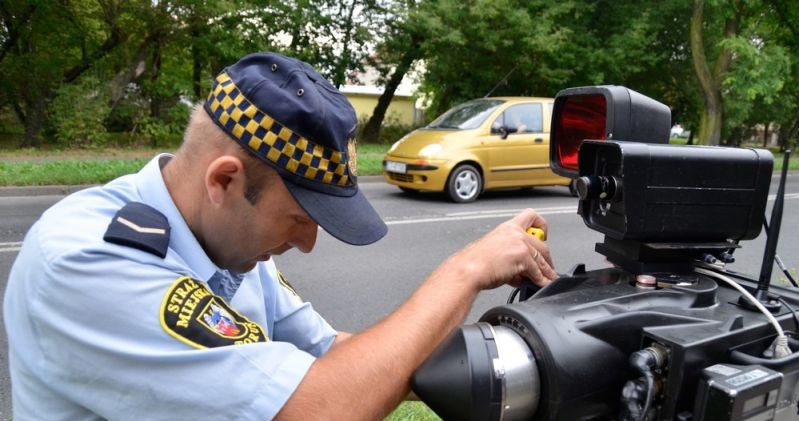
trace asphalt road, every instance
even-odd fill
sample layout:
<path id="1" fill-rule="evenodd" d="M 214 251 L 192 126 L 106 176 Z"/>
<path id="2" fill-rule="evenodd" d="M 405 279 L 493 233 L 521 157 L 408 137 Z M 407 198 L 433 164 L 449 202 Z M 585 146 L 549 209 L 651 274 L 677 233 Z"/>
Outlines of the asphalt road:
<path id="1" fill-rule="evenodd" d="M 550 225 L 549 241 L 557 271 L 564 272 L 577 263 L 585 263 L 588 269 L 607 267 L 604 257 L 594 252 L 594 244 L 603 238 L 600 234 L 588 229 L 576 213 L 576 202 L 563 187 L 542 188 L 488 193 L 472 204 L 452 204 L 439 194 L 406 195 L 376 178 L 362 182 L 362 189 L 389 225 L 389 235 L 376 244 L 364 247 L 347 246 L 321 231 L 315 250 L 308 256 L 295 251 L 276 257 L 276 262 L 304 299 L 309 301 L 339 330 L 358 331 L 378 321 L 399 305 L 424 279 L 445 258 L 525 207 L 535 208 L 546 217 Z M 44 210 L 62 198 L 64 194 L 32 195 L 27 190 L 12 191 L 0 192 L 0 292 L 4 291 L 9 271 L 26 231 Z M 799 227 L 799 172 L 789 175 L 779 254 L 789 267 L 799 268 L 799 243 L 796 232 Z M 759 272 L 765 240 L 763 235 L 754 240 L 742 243 L 743 248 L 735 254 L 737 262 L 730 267 L 740 272 L 755 273 Z M 0 324 L 0 420 L 6 420 L 10 413 L 10 398 L 4 327 Z M 466 321 L 474 321 L 490 307 L 504 303 L 510 291 L 507 287 L 481 293 Z M 773 178 L 771 190 L 773 196 L 777 180 Z"/>

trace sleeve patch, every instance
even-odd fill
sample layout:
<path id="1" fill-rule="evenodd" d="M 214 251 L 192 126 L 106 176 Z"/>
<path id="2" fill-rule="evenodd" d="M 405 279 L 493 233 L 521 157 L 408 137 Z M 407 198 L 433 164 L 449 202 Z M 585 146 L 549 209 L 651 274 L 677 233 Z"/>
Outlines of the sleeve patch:
<path id="1" fill-rule="evenodd" d="M 130 202 L 117 212 L 108 227 L 103 239 L 108 242 L 138 249 L 165 258 L 168 249 L 170 234 L 170 228 L 167 218 L 157 210 L 145 204 L 137 202 Z"/>
<path id="2" fill-rule="evenodd" d="M 241 315 L 227 304 L 223 298 L 213 294 L 204 284 L 189 277 L 180 277 L 172 285 L 162 301 L 160 316 L 161 325 L 166 332 L 182 342 L 199 349 L 259 342 L 265 342 L 269 340 L 264 330 L 261 326 Z"/>
<path id="3" fill-rule="evenodd" d="M 282 273 L 281 271 L 277 270 L 278 281 L 280 285 L 286 289 L 293 295 L 297 298 L 301 300 L 301 298 L 294 288 L 293 287 L 288 281 Z"/>

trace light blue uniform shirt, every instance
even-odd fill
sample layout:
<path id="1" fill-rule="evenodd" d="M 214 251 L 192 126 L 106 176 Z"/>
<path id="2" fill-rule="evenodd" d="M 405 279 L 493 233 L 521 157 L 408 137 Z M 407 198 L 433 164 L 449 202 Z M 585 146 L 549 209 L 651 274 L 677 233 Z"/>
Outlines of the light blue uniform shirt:
<path id="1" fill-rule="evenodd" d="M 337 334 L 312 308 L 281 283 L 273 261 L 259 263 L 254 270 L 237 277 L 228 277 L 211 262 L 183 220 L 166 189 L 159 167 L 171 157 L 162 155 L 152 160 L 139 173 L 119 178 L 105 186 L 84 190 L 69 196 L 44 213 L 39 221 L 30 229 L 10 273 L 4 304 L 4 319 L 9 341 L 9 354 L 14 420 L 230 420 L 269 419 L 275 416 L 298 385 L 316 357 L 328 351 Z M 169 294 L 176 295 L 187 284 L 211 297 L 205 325 L 201 319 L 183 320 L 195 326 L 213 326 L 216 332 L 233 336 L 230 321 L 244 319 L 257 331 L 259 327 L 268 341 L 205 348 L 170 331 L 163 320 L 170 307 Z M 131 201 L 145 203 L 165 215 L 172 230 L 165 259 L 138 249 L 103 241 L 103 236 L 117 211 Z"/>

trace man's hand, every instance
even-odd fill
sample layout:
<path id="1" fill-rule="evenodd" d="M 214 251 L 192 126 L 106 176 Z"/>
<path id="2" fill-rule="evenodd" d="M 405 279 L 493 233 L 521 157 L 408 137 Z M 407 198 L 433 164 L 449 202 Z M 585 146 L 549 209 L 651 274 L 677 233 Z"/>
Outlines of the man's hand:
<path id="1" fill-rule="evenodd" d="M 465 268 L 467 273 L 474 275 L 468 278 L 475 280 L 478 290 L 495 288 L 504 284 L 519 285 L 525 278 L 542 287 L 556 278 L 558 274 L 554 271 L 548 245 L 534 236 L 527 233 L 526 229 L 530 227 L 540 228 L 546 232 L 547 226 L 546 220 L 531 209 L 526 209 L 518 215 L 500 225 L 480 239 L 465 248 L 453 256 L 439 268 L 439 271 L 456 270 L 453 268 Z"/>
<path id="2" fill-rule="evenodd" d="M 334 419 L 344 417 L 353 420 L 383 419 L 408 394 L 412 372 L 465 317 L 479 291 L 508 283 L 517 284 L 526 278 L 542 286 L 557 276 L 552 267 L 548 246 L 525 230 L 531 226 L 546 230 L 546 221 L 533 210 L 525 210 L 451 257 L 434 271 L 408 300 L 383 320 L 365 331 L 351 336 L 342 333 L 330 351 L 315 362 L 299 386 L 278 415 L 278 419 Z"/>

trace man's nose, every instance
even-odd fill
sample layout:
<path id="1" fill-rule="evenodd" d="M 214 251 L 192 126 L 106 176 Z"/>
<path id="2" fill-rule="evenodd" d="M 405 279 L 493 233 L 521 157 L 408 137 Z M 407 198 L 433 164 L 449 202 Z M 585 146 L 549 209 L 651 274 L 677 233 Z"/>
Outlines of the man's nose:
<path id="1" fill-rule="evenodd" d="M 318 224 L 314 223 L 308 223 L 300 225 L 297 230 L 294 236 L 294 238 L 290 245 L 304 253 L 309 253 L 313 248 L 316 241 L 318 230 Z"/>

